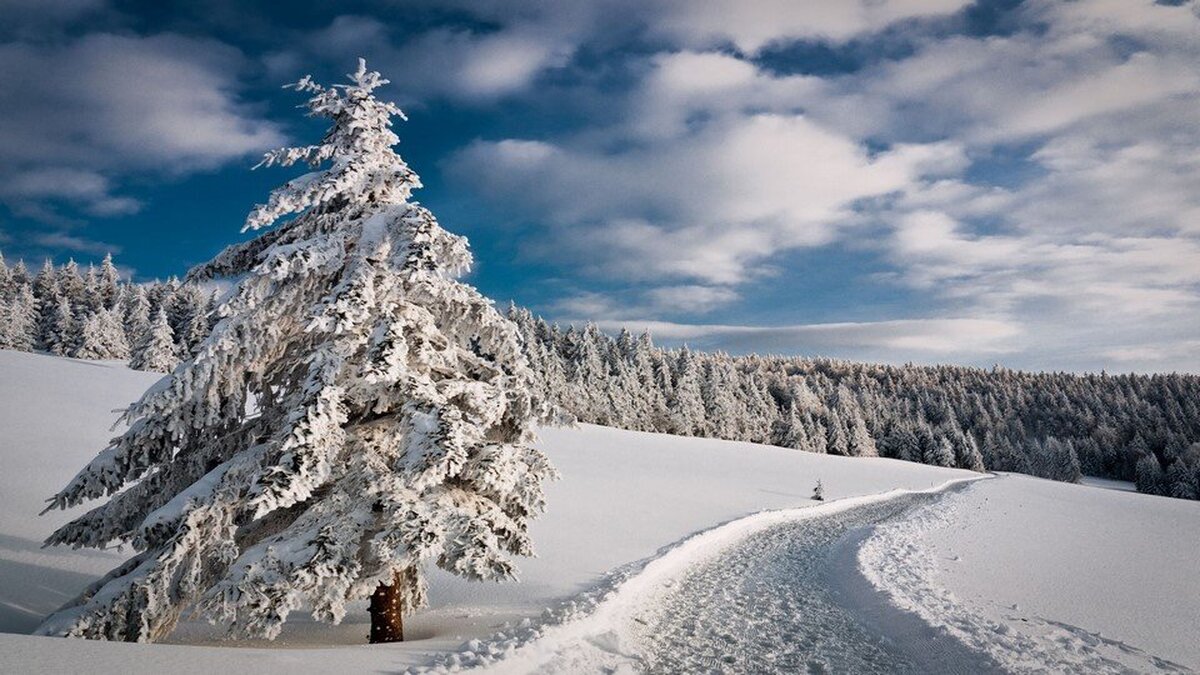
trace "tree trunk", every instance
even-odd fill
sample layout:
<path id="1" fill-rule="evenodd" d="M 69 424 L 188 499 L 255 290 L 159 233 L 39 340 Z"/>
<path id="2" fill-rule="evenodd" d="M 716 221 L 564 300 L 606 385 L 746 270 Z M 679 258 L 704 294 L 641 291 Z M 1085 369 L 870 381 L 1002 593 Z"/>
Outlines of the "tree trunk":
<path id="1" fill-rule="evenodd" d="M 403 641 L 403 576 L 402 572 L 395 572 L 392 585 L 380 584 L 371 596 L 369 610 L 371 621 L 370 644 Z"/>

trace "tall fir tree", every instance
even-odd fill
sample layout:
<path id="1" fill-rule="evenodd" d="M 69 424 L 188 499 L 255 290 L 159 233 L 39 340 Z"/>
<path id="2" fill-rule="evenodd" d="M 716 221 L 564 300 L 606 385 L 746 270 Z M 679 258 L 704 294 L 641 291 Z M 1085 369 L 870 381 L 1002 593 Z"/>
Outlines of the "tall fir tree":
<path id="1" fill-rule="evenodd" d="M 37 302 L 28 283 L 21 283 L 14 288 L 0 306 L 0 348 L 22 351 L 33 351 L 37 342 L 39 313 Z"/>
<path id="2" fill-rule="evenodd" d="M 74 354 L 80 341 L 80 326 L 75 317 L 75 313 L 69 299 L 59 294 L 55 300 L 55 308 L 52 331 L 46 338 L 45 349 L 56 356 L 70 356 Z"/>
<path id="3" fill-rule="evenodd" d="M 457 280 L 472 264 L 466 240 L 442 229 L 430 212 L 410 199 L 420 180 L 392 148 L 399 142 L 390 125 L 400 110 L 372 93 L 387 81 L 361 64 L 348 85 L 328 89 L 305 77 L 294 88 L 307 94 L 310 113 L 333 121 L 320 144 L 269 152 L 263 164 L 326 166 L 281 186 L 249 214 L 245 228 L 257 230 L 297 213 L 253 258 L 254 263 L 220 309 L 221 320 L 194 355 L 125 412 L 132 425 L 51 500 L 53 509 L 109 495 L 108 501 L 53 533 L 47 543 L 102 547 L 113 540 L 129 542 L 139 553 L 41 624 L 38 633 L 150 642 L 167 635 L 188 605 L 244 634 L 274 637 L 290 612 L 307 603 L 316 618 L 337 623 L 351 600 L 372 596 L 372 641 L 400 639 L 400 615 L 425 603 L 424 578 L 430 563 L 468 579 L 501 580 L 514 577 L 513 555 L 532 555 L 528 523 L 544 509 L 543 485 L 555 472 L 532 442 L 536 415 L 515 327 L 473 288 Z"/>
<path id="4" fill-rule="evenodd" d="M 160 309 L 152 322 L 148 324 L 142 337 L 133 351 L 130 363 L 131 368 L 138 370 L 167 373 L 171 372 L 180 361 L 178 348 L 164 310 Z"/>
<path id="5" fill-rule="evenodd" d="M 131 345 L 139 345 L 146 336 L 151 327 L 150 302 L 146 288 L 141 285 L 133 285 L 126 288 L 121 295 L 121 300 L 125 331 L 127 339 Z"/>
<path id="6" fill-rule="evenodd" d="M 33 292 L 39 303 L 38 347 L 46 351 L 56 353 L 55 346 L 59 343 L 58 328 L 59 292 L 57 272 L 48 258 L 34 279 L 33 284 Z"/>
<path id="7" fill-rule="evenodd" d="M 106 253 L 98 273 L 97 285 L 98 291 L 103 307 L 111 310 L 116 306 L 119 299 L 120 283 L 120 275 L 113 261 L 111 253 Z"/>

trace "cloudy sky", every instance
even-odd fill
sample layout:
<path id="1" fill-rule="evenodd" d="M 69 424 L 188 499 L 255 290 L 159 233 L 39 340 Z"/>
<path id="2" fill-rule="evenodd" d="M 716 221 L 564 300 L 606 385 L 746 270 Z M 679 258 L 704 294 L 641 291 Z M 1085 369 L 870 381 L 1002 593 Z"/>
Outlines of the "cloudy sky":
<path id="1" fill-rule="evenodd" d="M 660 1 L 421 0 L 325 3 L 266 3 L 258 10 L 243 2 L 128 3 L 99 0 L 0 0 L 0 249 L 9 257 L 94 260 L 110 250 L 139 280 L 181 273 L 233 241 L 249 208 L 290 175 L 280 170 L 248 171 L 267 147 L 318 139 L 321 128 L 298 114 L 296 95 L 279 87 L 309 72 L 326 82 L 342 77 L 360 55 L 394 82 L 384 92 L 408 109 L 401 151 L 427 183 L 420 196 L 449 229 L 469 235 L 479 263 L 471 280 L 493 298 L 518 301 L 551 318 L 650 329 L 661 342 L 740 352 L 800 353 L 895 362 L 945 362 L 1059 370 L 1200 370 L 1200 0 L 994 0 L 698 0 Z"/>

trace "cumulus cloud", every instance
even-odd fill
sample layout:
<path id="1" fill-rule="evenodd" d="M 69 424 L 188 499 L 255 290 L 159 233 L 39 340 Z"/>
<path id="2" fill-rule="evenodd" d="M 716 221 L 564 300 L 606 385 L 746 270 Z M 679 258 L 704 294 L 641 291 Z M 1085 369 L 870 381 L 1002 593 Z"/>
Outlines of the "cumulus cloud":
<path id="1" fill-rule="evenodd" d="M 656 28 L 692 47 L 713 47 L 730 42 L 743 52 L 753 53 L 774 42 L 801 39 L 819 39 L 842 41 L 867 32 L 877 31 L 902 20 L 952 14 L 969 4 L 968 0 L 843 0 L 836 2 L 824 2 L 785 0 L 759 0 L 751 4 L 734 0 L 677 0 L 666 4 L 661 16 L 656 20 Z"/>
<path id="2" fill-rule="evenodd" d="M 219 43 L 169 34 L 145 37 L 93 33 L 64 44 L 12 42 L 0 45 L 0 89 L 9 93 L 9 104 L 0 108 L 0 197 L 20 211 L 43 207 L 47 201 L 66 201 L 93 215 L 118 215 L 133 212 L 140 206 L 136 200 L 116 195 L 112 177 L 151 170 L 177 175 L 212 167 L 284 141 L 278 126 L 261 118 L 238 99 L 237 72 L 245 66 L 240 52 Z"/>
<path id="3" fill-rule="evenodd" d="M 450 173 L 500 203 L 521 208 L 556 226 L 545 245 L 586 265 L 593 273 L 651 280 L 679 280 L 731 285 L 762 275 L 765 262 L 790 249 L 830 243 L 840 227 L 853 219 L 857 201 L 908 190 L 925 179 L 962 166 L 962 154 L 953 143 L 901 145 L 874 154 L 859 142 L 817 124 L 776 98 L 774 111 L 765 109 L 771 90 L 804 89 L 805 82 L 781 81 L 759 75 L 727 57 L 680 55 L 656 60 L 657 72 L 633 98 L 630 122 L 601 135 L 587 134 L 553 143 L 518 139 L 476 142 L 450 159 Z M 689 106 L 713 100 L 702 123 L 687 123 Z M 724 74 L 709 82 L 693 73 L 711 65 Z M 627 148 L 611 151 L 611 143 L 625 140 Z"/>
<path id="4" fill-rule="evenodd" d="M 573 53 L 575 45 L 569 33 L 535 22 L 514 21 L 498 30 L 481 31 L 455 27 L 436 27 L 414 35 L 398 36 L 392 26 L 370 16 L 344 15 L 335 18 L 329 25 L 308 35 L 299 46 L 271 57 L 276 71 L 287 71 L 286 76 L 296 76 L 306 52 L 336 63 L 352 63 L 355 57 L 364 56 L 393 81 L 395 93 L 403 103 L 443 97 L 462 102 L 482 103 L 526 90 L 543 71 L 564 65 Z"/>
<path id="5" fill-rule="evenodd" d="M 694 48 L 731 43 L 748 55 L 786 36 L 841 40 L 911 16 L 949 14 L 958 6 L 841 5 L 799 27 L 787 21 L 810 9 L 796 4 L 766 12 L 722 10 L 719 2 L 686 3 L 666 32 L 693 49 L 649 56 L 639 82 L 615 108 L 616 122 L 572 136 L 475 142 L 449 163 L 455 175 L 537 221 L 552 224 L 541 254 L 563 258 L 600 277 L 663 289 L 693 286 L 747 297 L 792 250 L 838 244 L 872 248 L 892 269 L 862 271 L 877 283 L 899 283 L 922 294 L 926 308 L 1023 329 L 1004 338 L 1028 353 L 1012 360 L 1044 367 L 1050 356 L 1082 368 L 1139 352 L 1115 345 L 1152 341 L 1154 332 L 1178 336 L 1200 327 L 1200 85 L 1194 64 L 1200 56 L 1200 3 L 1115 2 L 1069 3 L 1034 0 L 1013 11 L 1014 30 L 990 37 L 913 33 L 913 52 L 848 74 L 822 77 L 768 73 L 748 58 Z M 653 290 L 587 296 L 594 317 L 654 316 Z M 1139 363 L 1128 357 L 1121 365 L 1163 367 L 1187 350 L 1162 347 Z M 894 341 L 874 348 L 921 349 L 915 342 Z M 970 335 L 950 332 L 944 339 L 972 345 Z M 802 346 L 799 332 L 774 332 L 787 338 Z"/>

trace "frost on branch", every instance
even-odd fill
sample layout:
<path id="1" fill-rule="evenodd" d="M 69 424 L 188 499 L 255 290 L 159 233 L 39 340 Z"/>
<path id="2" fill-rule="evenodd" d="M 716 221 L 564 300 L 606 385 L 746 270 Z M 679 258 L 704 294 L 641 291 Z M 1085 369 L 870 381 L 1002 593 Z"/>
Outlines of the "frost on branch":
<path id="1" fill-rule="evenodd" d="M 424 603 L 424 569 L 431 563 L 470 579 L 501 580 L 515 577 L 512 555 L 533 555 L 527 524 L 544 510 L 543 485 L 555 472 L 533 445 L 532 423 L 543 412 L 529 394 L 529 372 L 514 325 L 473 288 L 456 280 L 472 264 L 465 239 L 443 230 L 430 212 L 409 198 L 420 181 L 395 152 L 391 120 L 400 110 L 372 95 L 385 81 L 361 62 L 349 85 L 326 88 L 305 79 L 293 87 L 308 94 L 310 114 L 333 120 L 320 145 L 269 152 L 263 165 L 309 164 L 315 171 L 278 188 L 247 217 L 246 229 L 263 229 L 294 213 L 295 217 L 240 254 L 244 276 L 221 304 L 213 331 L 183 363 L 126 410 L 129 428 L 53 497 L 50 508 L 67 508 L 95 498 L 108 500 L 51 535 L 47 544 L 100 547 L 119 540 L 141 552 L 45 621 L 39 633 L 137 641 L 153 641 L 169 633 L 183 609 L 193 607 L 239 634 L 274 637 L 292 610 L 306 605 L 319 620 L 339 621 L 348 601 L 368 597 L 378 584 L 402 577 L 408 607 Z M 144 355 L 167 343 L 161 314 L 139 351 L 156 368 L 170 365 Z"/>

